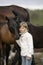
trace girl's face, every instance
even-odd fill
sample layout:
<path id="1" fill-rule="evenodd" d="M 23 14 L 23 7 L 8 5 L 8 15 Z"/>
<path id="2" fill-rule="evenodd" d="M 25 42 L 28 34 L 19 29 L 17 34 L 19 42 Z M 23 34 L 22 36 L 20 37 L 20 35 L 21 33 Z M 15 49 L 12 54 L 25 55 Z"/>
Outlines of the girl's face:
<path id="1" fill-rule="evenodd" d="M 20 33 L 23 34 L 25 32 L 26 28 L 22 25 L 19 29 Z"/>

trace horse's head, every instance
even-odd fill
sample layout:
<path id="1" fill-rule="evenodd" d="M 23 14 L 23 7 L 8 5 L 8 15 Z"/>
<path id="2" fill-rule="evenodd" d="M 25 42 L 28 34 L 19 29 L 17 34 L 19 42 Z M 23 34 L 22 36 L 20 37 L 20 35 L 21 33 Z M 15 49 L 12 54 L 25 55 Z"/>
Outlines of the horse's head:
<path id="1" fill-rule="evenodd" d="M 18 39 L 19 37 L 19 32 L 18 25 L 15 19 L 14 21 L 14 18 L 10 18 L 8 19 L 7 17 L 8 23 L 9 30 L 13 35 L 15 39 Z"/>

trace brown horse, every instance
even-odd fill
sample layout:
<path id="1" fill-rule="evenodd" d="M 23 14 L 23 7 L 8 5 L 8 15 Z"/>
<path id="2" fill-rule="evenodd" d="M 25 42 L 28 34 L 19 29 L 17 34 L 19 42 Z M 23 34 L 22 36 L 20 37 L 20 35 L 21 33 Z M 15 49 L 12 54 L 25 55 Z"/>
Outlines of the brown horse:
<path id="1" fill-rule="evenodd" d="M 3 49 L 5 50 L 4 48 L 5 48 L 5 46 L 3 47 L 3 45 L 5 45 L 5 44 L 11 44 L 11 43 L 14 43 L 15 46 L 15 39 L 16 39 L 16 37 L 18 37 L 19 34 L 18 34 L 18 25 L 19 25 L 20 21 L 24 20 L 24 21 L 29 21 L 29 14 L 28 14 L 27 10 L 21 7 L 18 7 L 18 6 L 3 6 L 4 7 L 0 6 L 0 50 L 2 50 L 2 55 L 3 55 Z M 3 65 L 0 63 L 0 65 Z M 16 46 L 18 48 L 17 45 Z M 1 62 L 1 61 L 0 61 Z"/>

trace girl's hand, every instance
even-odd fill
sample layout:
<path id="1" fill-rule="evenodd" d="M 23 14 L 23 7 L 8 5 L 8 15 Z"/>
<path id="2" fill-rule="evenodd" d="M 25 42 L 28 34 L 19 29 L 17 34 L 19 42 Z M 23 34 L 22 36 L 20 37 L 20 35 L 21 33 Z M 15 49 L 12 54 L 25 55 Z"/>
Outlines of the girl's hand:
<path id="1" fill-rule="evenodd" d="M 30 60 L 30 57 L 28 56 L 25 57 L 27 58 L 25 59 Z"/>

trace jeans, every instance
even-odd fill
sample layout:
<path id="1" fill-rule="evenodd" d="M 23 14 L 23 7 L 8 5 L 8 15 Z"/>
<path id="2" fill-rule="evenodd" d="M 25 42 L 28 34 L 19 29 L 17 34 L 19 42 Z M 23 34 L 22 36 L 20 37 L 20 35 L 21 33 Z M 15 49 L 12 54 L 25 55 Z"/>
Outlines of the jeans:
<path id="1" fill-rule="evenodd" d="M 29 61 L 28 59 L 27 61 L 26 56 L 22 56 L 22 65 L 31 65 L 32 61 L 32 59 L 31 57 Z"/>

